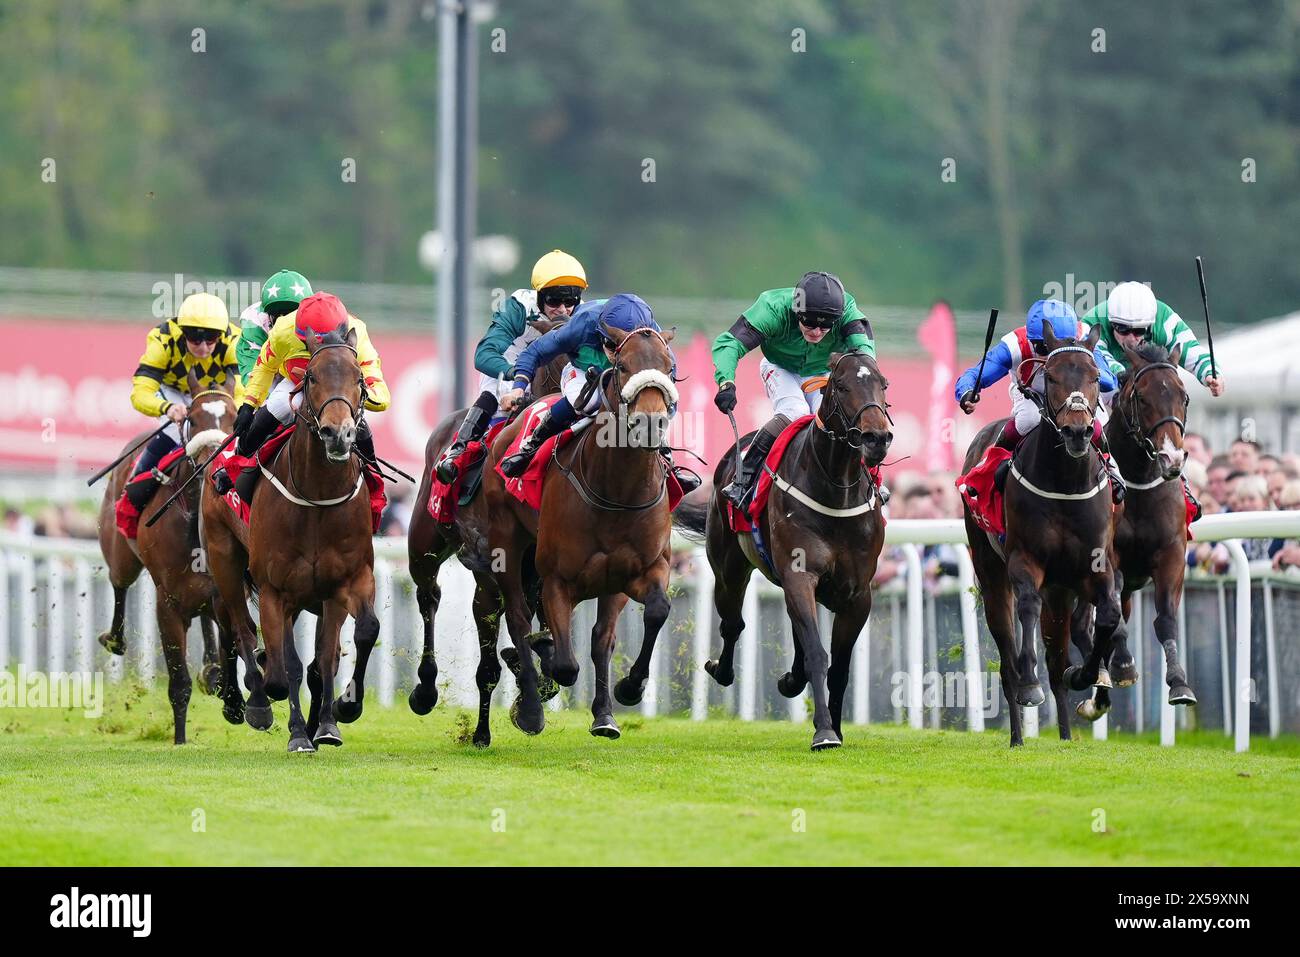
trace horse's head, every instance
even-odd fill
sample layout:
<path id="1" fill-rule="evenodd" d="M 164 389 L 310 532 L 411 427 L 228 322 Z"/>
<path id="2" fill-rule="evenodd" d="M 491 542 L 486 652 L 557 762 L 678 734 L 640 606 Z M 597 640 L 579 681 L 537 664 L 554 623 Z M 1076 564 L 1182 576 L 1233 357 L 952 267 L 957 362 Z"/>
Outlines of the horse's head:
<path id="1" fill-rule="evenodd" d="M 1045 412 L 1062 436 L 1067 453 L 1073 458 L 1084 458 L 1088 453 L 1094 422 L 1094 413 L 1099 401 L 1099 372 L 1093 352 L 1100 336 L 1100 326 L 1093 326 L 1085 340 L 1057 338 L 1049 323 L 1043 330 L 1043 341 L 1049 351 L 1044 363 L 1045 393 Z"/>
<path id="2" fill-rule="evenodd" d="M 333 341 L 328 337 L 321 342 L 310 336 L 307 341 L 309 357 L 302 384 L 305 398 L 298 416 L 304 416 L 310 429 L 324 444 L 327 460 L 344 463 L 350 459 L 357 433 L 364 392 L 364 382 L 356 350 L 356 329 L 350 329 L 345 336 Z"/>
<path id="3" fill-rule="evenodd" d="M 210 389 L 202 388 L 192 368 L 186 376 L 191 400 L 186 421 L 186 453 L 194 457 L 200 450 L 217 447 L 230 433 L 235 419 L 234 380 L 232 375 L 227 375 L 225 381 Z"/>
<path id="4" fill-rule="evenodd" d="M 863 457 L 868 467 L 875 467 L 882 462 L 893 439 L 886 395 L 888 383 L 875 360 L 864 352 L 831 353 L 830 370 L 822 387 L 822 400 L 819 416 L 823 426 L 830 435 L 862 450 Z"/>
<path id="5" fill-rule="evenodd" d="M 1183 446 L 1184 419 L 1190 399 L 1177 372 L 1183 348 L 1179 345 L 1171 355 L 1164 347 L 1144 342 L 1135 349 L 1125 347 L 1124 352 L 1130 367 L 1121 377 L 1121 389 L 1117 404 L 1124 429 L 1134 441 L 1150 458 L 1158 463 L 1164 478 L 1173 479 L 1181 473 L 1185 458 Z"/>
<path id="6" fill-rule="evenodd" d="M 673 358 L 668 344 L 674 336 L 674 330 L 661 331 L 652 327 L 640 327 L 629 332 L 603 323 L 602 328 L 607 339 L 605 350 L 613 368 L 613 375 L 607 389 L 611 404 L 627 405 L 629 430 L 625 441 L 629 446 L 658 449 L 663 443 L 669 421 L 678 403 L 678 392 L 672 376 Z"/>

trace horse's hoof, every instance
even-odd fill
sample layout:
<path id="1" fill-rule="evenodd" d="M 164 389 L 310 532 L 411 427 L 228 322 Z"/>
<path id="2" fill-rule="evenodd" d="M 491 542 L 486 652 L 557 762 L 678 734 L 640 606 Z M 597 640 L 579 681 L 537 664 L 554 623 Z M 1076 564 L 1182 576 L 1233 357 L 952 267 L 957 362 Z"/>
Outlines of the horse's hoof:
<path id="1" fill-rule="evenodd" d="M 1197 699 L 1191 688 L 1185 685 L 1171 687 L 1168 701 L 1172 705 L 1197 705 Z"/>
<path id="2" fill-rule="evenodd" d="M 472 739 L 473 745 L 477 748 L 484 749 L 490 746 L 491 740 L 491 735 L 490 730 L 485 726 L 476 729 Z"/>
<path id="3" fill-rule="evenodd" d="M 269 731 L 275 719 L 270 704 L 266 706 L 245 705 L 245 719 L 249 726 L 260 731 Z"/>
<path id="4" fill-rule="evenodd" d="M 243 724 L 245 721 L 245 709 L 242 703 L 236 706 L 223 705 L 222 714 L 225 720 L 229 723 L 235 725 Z"/>
<path id="5" fill-rule="evenodd" d="M 1139 675 L 1135 661 L 1130 660 L 1117 666 L 1112 663 L 1110 674 L 1116 686 L 1121 687 L 1128 687 L 1134 685 L 1139 680 Z"/>
<path id="6" fill-rule="evenodd" d="M 521 696 L 516 696 L 511 706 L 509 714 L 512 724 L 523 733 L 530 735 L 540 734 L 545 725 L 544 713 L 539 705 L 535 710 L 524 711 L 521 707 Z"/>
<path id="7" fill-rule="evenodd" d="M 801 694 L 806 686 L 807 681 L 796 684 L 795 680 L 791 672 L 786 672 L 778 679 L 777 686 L 780 693 L 787 698 L 794 698 Z"/>
<path id="8" fill-rule="evenodd" d="M 519 658 L 517 649 L 512 645 L 502 648 L 499 652 L 499 656 L 513 674 L 518 680 Z"/>
<path id="9" fill-rule="evenodd" d="M 1045 696 L 1040 685 L 1036 683 L 1035 684 L 1023 686 L 1017 691 L 1017 703 L 1022 706 L 1027 707 L 1036 707 L 1042 705 L 1045 700 Z"/>
<path id="10" fill-rule="evenodd" d="M 288 753 L 315 753 L 317 749 L 310 739 L 304 735 L 298 735 L 291 738 L 288 745 Z"/>
<path id="11" fill-rule="evenodd" d="M 1099 667 L 1098 672 L 1098 676 L 1093 686 L 1096 687 L 1109 689 L 1113 688 L 1112 677 L 1109 671 L 1106 667 Z"/>
<path id="12" fill-rule="evenodd" d="M 1108 706 L 1104 708 L 1097 705 L 1095 699 L 1084 699 L 1076 708 L 1076 713 L 1082 718 L 1090 722 L 1094 722 L 1103 717 L 1109 710 Z"/>
<path id="13" fill-rule="evenodd" d="M 614 690 L 614 697 L 623 706 L 633 706 L 641 702 L 643 697 L 646 683 L 644 679 L 638 682 L 634 681 L 630 674 L 616 683 Z M 614 737 L 619 736 L 616 727 Z M 597 734 L 596 730 L 593 726 L 592 733 Z"/>
<path id="14" fill-rule="evenodd" d="M 123 656 L 125 653 L 125 641 L 123 636 L 106 631 L 98 636 L 98 643 L 110 653 L 116 656 Z"/>
<path id="15" fill-rule="evenodd" d="M 198 681 L 199 689 L 204 693 L 211 696 L 217 696 L 221 690 L 222 671 L 219 665 L 211 663 L 203 666 L 199 674 Z"/>
<path id="16" fill-rule="evenodd" d="M 600 716 L 595 719 L 590 729 L 590 733 L 594 736 L 615 740 L 621 736 L 621 731 L 612 716 Z"/>
<path id="17" fill-rule="evenodd" d="M 427 715 L 437 703 L 438 695 L 436 688 L 425 689 L 424 685 L 418 685 L 413 688 L 408 697 L 408 703 L 411 711 L 418 715 Z"/>
<path id="18" fill-rule="evenodd" d="M 343 742 L 341 735 L 336 725 L 332 723 L 322 723 L 318 728 L 312 738 L 313 743 L 318 747 L 322 745 L 328 745 L 334 747 L 342 746 Z"/>
<path id="19" fill-rule="evenodd" d="M 704 665 L 705 670 L 720 686 L 727 687 L 731 685 L 734 679 L 734 674 L 731 668 L 722 669 L 719 662 L 715 660 L 707 660 Z"/>
<path id="20" fill-rule="evenodd" d="M 355 722 L 361 715 L 363 710 L 363 700 L 354 701 L 340 700 L 336 700 L 334 706 L 335 716 L 340 722 L 347 723 Z"/>
<path id="21" fill-rule="evenodd" d="M 816 751 L 826 750 L 840 747 L 842 743 L 839 735 L 833 730 L 817 731 L 812 741 L 811 750 Z"/>

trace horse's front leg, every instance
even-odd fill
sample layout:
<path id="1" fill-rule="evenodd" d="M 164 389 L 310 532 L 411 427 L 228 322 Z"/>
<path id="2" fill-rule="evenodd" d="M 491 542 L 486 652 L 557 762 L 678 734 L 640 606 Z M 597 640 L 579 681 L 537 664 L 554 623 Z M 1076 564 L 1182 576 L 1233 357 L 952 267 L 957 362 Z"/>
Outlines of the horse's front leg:
<path id="1" fill-rule="evenodd" d="M 346 723 L 354 722 L 361 716 L 363 709 L 365 676 L 370 656 L 377 643 L 381 624 L 374 610 L 375 582 L 371 567 L 362 567 L 346 593 L 346 606 L 355 623 L 354 634 L 356 657 L 353 675 L 344 693 L 335 703 L 335 713 L 339 721 Z"/>
<path id="2" fill-rule="evenodd" d="M 614 694 L 620 704 L 631 706 L 641 702 L 650 671 L 653 654 L 658 637 L 671 612 L 671 604 L 667 594 L 669 571 L 669 562 L 665 559 L 655 565 L 652 571 L 635 582 L 629 589 L 628 594 L 644 605 L 644 635 L 638 655 L 627 675 L 615 685 Z"/>
<path id="3" fill-rule="evenodd" d="M 288 699 L 289 705 L 289 739 L 288 749 L 290 753 L 311 753 L 317 751 L 307 727 L 301 708 L 300 694 L 303 675 L 303 665 L 297 650 L 292 629 L 297 618 L 295 614 L 288 624 L 285 639 L 285 657 L 290 691 Z"/>
<path id="4" fill-rule="evenodd" d="M 1095 641 L 1091 652 L 1086 658 L 1082 667 L 1072 665 L 1066 672 L 1066 680 L 1071 690 L 1083 690 L 1096 683 L 1101 665 L 1110 659 L 1114 646 L 1113 640 L 1116 630 L 1122 628 L 1123 623 L 1120 599 L 1116 589 L 1115 580 L 1111 567 L 1107 564 L 1105 568 L 1085 580 L 1082 598 L 1095 606 Z"/>
<path id="5" fill-rule="evenodd" d="M 1049 676 L 1049 684 L 1055 700 L 1060 740 L 1071 740 L 1071 734 L 1068 705 L 1068 687 L 1063 677 L 1069 665 L 1070 630 L 1070 612 L 1068 606 L 1054 607 L 1050 604 L 1043 612 L 1041 622 Z"/>
<path id="6" fill-rule="evenodd" d="M 827 682 L 828 657 L 822 643 L 818 627 L 815 591 L 817 580 L 813 573 L 788 574 L 783 584 L 787 611 L 791 621 L 795 640 L 800 646 L 812 691 L 814 703 L 814 732 L 812 747 L 814 751 L 841 746 L 842 740 L 834 728 L 829 706 Z"/>
<path id="7" fill-rule="evenodd" d="M 432 556 L 425 556 L 417 563 L 412 563 L 411 570 L 415 585 L 416 598 L 423 627 L 423 647 L 417 671 L 417 682 L 409 694 L 408 703 L 411 710 L 418 715 L 428 714 L 437 703 L 438 697 L 436 682 L 438 672 L 434 648 L 435 621 L 441 598 L 441 588 L 437 580 L 441 562 Z"/>
<path id="8" fill-rule="evenodd" d="M 610 698 L 611 657 L 615 641 L 615 629 L 619 616 L 629 600 L 627 595 L 619 593 L 599 597 L 597 619 L 593 628 L 591 652 L 594 666 L 595 692 L 592 705 L 593 721 L 590 731 L 591 735 L 614 739 L 620 738 L 621 732 L 612 712 L 612 704 Z M 647 622 L 647 640 L 652 640 L 649 636 L 650 626 Z M 620 703 L 636 703 L 623 701 L 620 696 Z"/>
<path id="9" fill-rule="evenodd" d="M 504 572 L 494 575 L 504 600 L 507 627 L 514 647 L 517 672 L 518 695 L 510 711 L 512 723 L 526 734 L 537 735 L 544 729 L 545 721 L 538 685 L 539 680 L 528 638 L 533 618 L 522 583 L 522 557 L 525 545 L 516 534 L 510 546 L 504 550 Z M 494 540 L 504 540 L 505 536 L 496 536 Z"/>
<path id="10" fill-rule="evenodd" d="M 336 720 L 336 711 L 334 693 L 339 657 L 341 628 L 348 614 L 347 605 L 337 598 L 322 602 L 321 626 L 318 630 L 316 661 L 319 667 L 320 695 L 319 718 L 312 742 L 317 745 L 341 746 L 343 742 Z"/>
<path id="11" fill-rule="evenodd" d="M 1086 660 L 1091 656 L 1093 647 L 1093 615 L 1094 609 L 1091 603 L 1080 598 L 1076 603 L 1070 619 L 1070 634 L 1071 642 L 1079 652 L 1082 659 Z M 1110 690 L 1111 683 L 1108 671 L 1104 663 L 1099 666 L 1099 674 L 1091 697 L 1083 700 L 1076 706 L 1076 713 L 1081 717 L 1091 722 L 1097 721 L 1111 709 Z"/>
<path id="12" fill-rule="evenodd" d="M 1166 680 L 1169 690 L 1169 704 L 1196 705 L 1197 699 L 1189 684 L 1187 675 L 1179 659 L 1177 639 L 1177 614 L 1183 591 L 1183 582 L 1186 566 L 1183 556 L 1183 548 L 1169 548 L 1158 560 L 1154 576 L 1156 615 L 1154 624 L 1155 634 L 1164 652 L 1166 664 Z"/>
<path id="13" fill-rule="evenodd" d="M 473 743 L 480 748 L 489 747 L 491 740 L 490 719 L 491 697 L 501 677 L 501 664 L 497 650 L 500 618 L 503 606 L 500 590 L 490 575 L 475 571 L 476 588 L 473 604 L 473 611 L 480 647 L 480 657 L 475 676 L 479 697 L 479 712 L 477 725 L 473 737 Z"/>
<path id="14" fill-rule="evenodd" d="M 862 591 L 854 604 L 836 614 L 833 621 L 831 641 L 831 661 L 828 673 L 829 706 L 835 733 L 843 739 L 841 724 L 844 697 L 849 678 L 851 660 L 855 644 L 869 617 L 872 605 L 872 596 L 869 586 Z"/>
<path id="15" fill-rule="evenodd" d="M 199 689 L 206 694 L 216 696 L 222 693 L 221 683 L 222 673 L 221 652 L 217 641 L 213 612 L 205 611 L 200 614 L 200 629 L 203 641 L 203 662 L 198 681 Z"/>
<path id="16" fill-rule="evenodd" d="M 1037 637 L 1039 632 L 1042 603 L 1040 592 L 1043 580 L 1043 571 L 1036 561 L 1020 550 L 1008 558 L 1008 574 L 1016 601 L 1016 613 L 1021 625 L 1021 639 L 1016 668 L 1019 678 L 1014 704 L 1027 707 L 1037 707 L 1046 700 L 1037 676 Z"/>

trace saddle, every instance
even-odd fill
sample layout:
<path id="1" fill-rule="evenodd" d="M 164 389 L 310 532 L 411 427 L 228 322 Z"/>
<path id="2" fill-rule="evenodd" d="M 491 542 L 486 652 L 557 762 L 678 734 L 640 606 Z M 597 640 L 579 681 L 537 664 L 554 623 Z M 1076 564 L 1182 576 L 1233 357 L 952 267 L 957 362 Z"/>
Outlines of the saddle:
<path id="1" fill-rule="evenodd" d="M 439 523 L 452 524 L 460 507 L 468 506 L 477 494 L 482 484 L 483 468 L 487 458 L 487 450 L 500 432 L 510 420 L 505 419 L 490 426 L 483 439 L 468 443 L 465 452 L 456 459 L 458 478 L 450 485 L 439 480 L 431 468 L 430 491 L 427 507 L 429 514 Z"/>
<path id="2" fill-rule="evenodd" d="M 1013 453 L 996 445 L 990 445 L 978 464 L 955 480 L 955 484 L 968 508 L 973 519 L 980 528 L 996 536 L 1004 536 L 1006 531 L 1003 506 L 1006 472 Z"/>
<path id="3" fill-rule="evenodd" d="M 167 487 L 171 482 L 170 472 L 185 453 L 184 446 L 178 446 L 162 458 L 154 469 L 132 476 L 125 485 L 114 507 L 115 524 L 121 535 L 132 541 L 137 540 L 139 523 L 141 516 L 131 508 L 126 497 L 126 485 L 153 479 L 159 481 L 162 487 Z M 145 454 L 143 449 L 132 460 L 133 472 L 140 459 Z"/>

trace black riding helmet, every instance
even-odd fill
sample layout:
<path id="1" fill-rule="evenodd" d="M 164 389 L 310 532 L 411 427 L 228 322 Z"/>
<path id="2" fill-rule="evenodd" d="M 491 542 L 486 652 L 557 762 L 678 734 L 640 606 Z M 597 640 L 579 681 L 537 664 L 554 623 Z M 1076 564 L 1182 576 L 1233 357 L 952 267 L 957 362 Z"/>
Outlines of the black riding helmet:
<path id="1" fill-rule="evenodd" d="M 810 271 L 800 279 L 794 299 L 794 312 L 805 325 L 829 327 L 842 316 L 845 306 L 845 289 L 839 278 L 827 272 Z"/>

